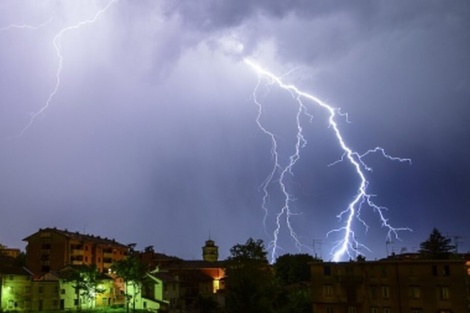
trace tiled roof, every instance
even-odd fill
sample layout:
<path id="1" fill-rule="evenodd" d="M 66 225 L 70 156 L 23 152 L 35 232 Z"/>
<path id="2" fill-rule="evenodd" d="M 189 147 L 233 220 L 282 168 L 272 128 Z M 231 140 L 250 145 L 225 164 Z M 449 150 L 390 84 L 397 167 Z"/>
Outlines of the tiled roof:
<path id="1" fill-rule="evenodd" d="M 183 260 L 180 262 L 176 262 L 167 268 L 190 269 L 199 269 L 218 268 L 225 268 L 225 262 L 221 261 L 212 262 L 201 260 Z"/>
<path id="2" fill-rule="evenodd" d="M 23 241 L 28 241 L 29 238 L 41 232 L 54 232 L 69 238 L 88 242 L 93 242 L 99 244 L 105 245 L 120 246 L 127 249 L 127 245 L 118 242 L 114 239 L 110 239 L 106 237 L 97 236 L 90 234 L 84 234 L 77 232 L 71 232 L 67 230 L 63 230 L 55 228 L 45 228 L 43 229 L 39 229 L 39 231 L 23 239 Z"/>

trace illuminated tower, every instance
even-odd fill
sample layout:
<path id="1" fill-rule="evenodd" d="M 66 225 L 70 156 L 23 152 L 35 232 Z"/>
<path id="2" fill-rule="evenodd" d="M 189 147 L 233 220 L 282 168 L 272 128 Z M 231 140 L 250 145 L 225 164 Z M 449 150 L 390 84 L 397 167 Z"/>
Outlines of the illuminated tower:
<path id="1" fill-rule="evenodd" d="M 203 260 L 205 261 L 212 262 L 216 262 L 218 259 L 218 246 L 216 246 L 213 240 L 210 239 L 205 242 L 205 246 L 202 247 L 203 253 Z"/>

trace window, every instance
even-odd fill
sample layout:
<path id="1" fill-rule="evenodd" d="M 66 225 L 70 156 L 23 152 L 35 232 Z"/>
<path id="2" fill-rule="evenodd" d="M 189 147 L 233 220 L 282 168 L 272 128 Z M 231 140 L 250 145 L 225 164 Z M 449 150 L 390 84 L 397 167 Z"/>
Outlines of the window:
<path id="1" fill-rule="evenodd" d="M 381 289 L 382 297 L 386 299 L 388 299 L 390 297 L 390 293 L 389 286 L 382 286 Z"/>
<path id="2" fill-rule="evenodd" d="M 379 313 L 379 308 L 377 307 L 372 307 L 370 311 L 370 313 Z"/>
<path id="3" fill-rule="evenodd" d="M 443 274 L 446 276 L 450 276 L 450 269 L 449 265 L 445 265 L 444 268 Z"/>
<path id="4" fill-rule="evenodd" d="M 432 268 L 432 272 L 433 276 L 437 276 L 437 265 L 433 265 Z"/>
<path id="5" fill-rule="evenodd" d="M 65 289 L 61 289 L 61 294 L 65 294 L 66 293 Z"/>
<path id="6" fill-rule="evenodd" d="M 388 307 L 384 308 L 383 309 L 383 313 L 391 313 L 391 308 L 386 308 Z"/>
<path id="7" fill-rule="evenodd" d="M 348 313 L 357 313 L 357 311 L 356 307 L 352 306 L 348 306 Z"/>
<path id="8" fill-rule="evenodd" d="M 333 313 L 334 311 L 333 312 L 333 307 L 329 305 L 328 304 L 325 308 L 325 313 Z"/>
<path id="9" fill-rule="evenodd" d="M 371 299 L 377 299 L 377 286 L 375 285 L 370 285 L 369 290 Z"/>
<path id="10" fill-rule="evenodd" d="M 324 269 L 324 275 L 326 276 L 330 276 L 331 274 L 331 269 L 330 265 L 324 265 L 323 271 Z"/>
<path id="11" fill-rule="evenodd" d="M 410 312 L 413 313 L 421 313 L 424 311 L 420 308 L 412 308 Z"/>
<path id="12" fill-rule="evenodd" d="M 41 286 L 39 287 L 38 288 L 38 293 L 43 293 L 43 287 Z"/>
<path id="13" fill-rule="evenodd" d="M 448 300 L 449 298 L 449 288 L 446 286 L 440 286 L 442 287 L 438 287 L 439 299 L 444 300 Z"/>
<path id="14" fill-rule="evenodd" d="M 323 292 L 324 296 L 333 296 L 333 286 L 328 284 L 323 286 Z"/>
<path id="15" fill-rule="evenodd" d="M 420 298 L 420 287 L 418 286 L 410 286 L 410 296 L 412 299 L 416 299 Z"/>

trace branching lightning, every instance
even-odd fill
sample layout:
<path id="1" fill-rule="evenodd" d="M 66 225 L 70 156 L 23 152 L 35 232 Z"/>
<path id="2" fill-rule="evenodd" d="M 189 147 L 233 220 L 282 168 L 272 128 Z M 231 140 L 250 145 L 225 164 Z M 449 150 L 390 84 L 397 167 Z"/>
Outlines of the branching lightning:
<path id="1" fill-rule="evenodd" d="M 331 166 L 339 162 L 348 162 L 354 169 L 359 179 L 356 193 L 346 209 L 340 212 L 337 216 L 344 225 L 328 232 L 327 236 L 332 233 L 341 233 L 343 238 L 334 245 L 331 252 L 333 261 L 340 261 L 346 257 L 352 257 L 360 254 L 359 247 L 368 248 L 355 239 L 353 228 L 354 220 L 358 221 L 365 226 L 367 231 L 368 226 L 361 217 L 361 209 L 366 205 L 376 212 L 383 227 L 387 229 L 387 239 L 398 238 L 398 232 L 411 229 L 404 227 L 397 228 L 390 225 L 384 213 L 387 208 L 375 204 L 372 200 L 373 195 L 367 192 L 368 182 L 365 173 L 372 170 L 364 161 L 364 157 L 372 153 L 379 153 L 388 160 L 411 163 L 411 159 L 389 156 L 382 147 L 377 147 L 362 154 L 357 153 L 346 143 L 336 120 L 337 116 L 347 116 L 335 108 L 322 101 L 315 96 L 300 90 L 294 85 L 284 83 L 281 77 L 275 75 L 249 59 L 245 59 L 245 63 L 255 70 L 258 75 L 258 82 L 253 92 L 253 99 L 258 108 L 258 114 L 256 120 L 258 127 L 271 139 L 271 151 L 273 158 L 273 168 L 261 186 L 263 191 L 262 208 L 265 213 L 264 223 L 269 212 L 267 201 L 270 195 L 268 188 L 271 184 L 277 183 L 284 200 L 283 205 L 276 213 L 276 225 L 270 245 L 271 251 L 271 259 L 273 263 L 277 255 L 279 234 L 281 230 L 281 221 L 285 221 L 289 233 L 299 250 L 302 245 L 292 226 L 291 219 L 293 213 L 290 207 L 292 196 L 287 190 L 286 179 L 299 159 L 301 150 L 306 144 L 300 119 L 301 114 L 305 114 L 311 118 L 306 109 L 304 99 L 309 101 L 327 111 L 329 126 L 332 130 L 343 153 L 341 159 L 329 165 Z M 271 85 L 276 85 L 290 93 L 298 104 L 298 108 L 296 117 L 297 135 L 294 152 L 289 158 L 287 165 L 282 165 L 279 159 L 278 144 L 275 134 L 264 127 L 260 120 L 262 113 L 262 106 L 257 97 L 258 89 L 263 79 Z"/>
<path id="2" fill-rule="evenodd" d="M 94 16 L 90 19 L 85 20 L 81 21 L 76 24 L 66 27 L 60 30 L 54 37 L 52 41 L 53 45 L 55 49 L 58 60 L 58 67 L 55 75 L 56 79 L 54 87 L 49 94 L 47 99 L 40 109 L 32 114 L 28 123 L 21 131 L 17 136 L 20 137 L 30 128 L 37 118 L 43 114 L 49 107 L 53 99 L 57 93 L 61 84 L 61 75 L 63 68 L 63 62 L 64 58 L 62 54 L 61 47 L 61 40 L 64 34 L 70 31 L 78 29 L 85 25 L 92 24 L 116 2 L 120 0 L 111 0 L 105 7 L 96 12 Z M 46 25 L 50 22 L 50 20 L 38 26 L 23 25 L 19 25 L 13 24 L 3 28 L 0 30 L 7 30 L 15 28 L 24 29 L 37 29 Z"/>

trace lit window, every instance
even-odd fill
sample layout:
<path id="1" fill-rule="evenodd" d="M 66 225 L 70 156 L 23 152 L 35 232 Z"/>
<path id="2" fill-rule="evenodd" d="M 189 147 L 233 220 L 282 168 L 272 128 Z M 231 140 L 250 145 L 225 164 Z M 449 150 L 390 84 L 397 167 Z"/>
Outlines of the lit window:
<path id="1" fill-rule="evenodd" d="M 420 298 L 420 287 L 418 286 L 410 286 L 410 297 L 414 299 L 416 299 Z"/>
<path id="2" fill-rule="evenodd" d="M 446 286 L 442 286 L 438 288 L 439 296 L 439 297 L 441 300 L 445 300 L 449 299 L 449 288 Z"/>
<path id="3" fill-rule="evenodd" d="M 333 286 L 328 284 L 329 285 L 324 285 L 323 288 L 323 292 L 325 296 L 333 296 Z"/>
<path id="4" fill-rule="evenodd" d="M 356 307 L 353 306 L 349 306 L 348 309 L 348 313 L 357 313 L 357 311 Z"/>

